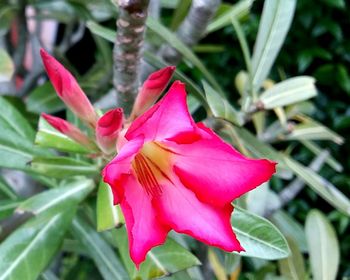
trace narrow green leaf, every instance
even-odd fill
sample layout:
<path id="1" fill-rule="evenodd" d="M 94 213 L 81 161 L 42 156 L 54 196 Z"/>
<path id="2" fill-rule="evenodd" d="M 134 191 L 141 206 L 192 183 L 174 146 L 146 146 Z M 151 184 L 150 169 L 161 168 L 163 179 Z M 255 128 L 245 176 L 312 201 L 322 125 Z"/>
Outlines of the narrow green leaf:
<path id="1" fill-rule="evenodd" d="M 323 151 L 322 150 L 318 145 L 311 141 L 305 140 L 301 140 L 301 143 L 306 147 L 313 153 L 316 155 Z M 336 171 L 338 172 L 342 172 L 343 171 L 343 167 L 335 158 L 330 155 L 330 156 L 327 157 L 326 162 L 326 163 Z"/>
<path id="2" fill-rule="evenodd" d="M 290 253 L 287 241 L 277 228 L 273 224 L 267 220 L 251 213 L 236 206 L 231 219 L 232 227 L 238 239 L 245 251 L 237 254 L 244 256 L 254 257 L 263 259 L 272 260 L 286 258 Z"/>
<path id="3" fill-rule="evenodd" d="M 212 112 L 215 117 L 221 118 L 231 122 L 240 126 L 243 124 L 243 119 L 241 115 L 230 105 L 230 103 L 214 90 L 209 84 L 204 81 L 203 80 L 203 84 L 206 96 L 207 101 Z"/>
<path id="4" fill-rule="evenodd" d="M 14 210 L 20 203 L 20 201 L 6 200 L 0 200 L 0 220 L 10 215 L 14 212 Z"/>
<path id="5" fill-rule="evenodd" d="M 329 280 L 336 279 L 340 258 L 340 252 L 339 243 L 334 229 L 326 217 L 318 210 L 311 210 L 308 215 L 306 221 L 305 229 L 310 255 L 310 260 L 313 277 L 316 280 L 322 280 L 326 279 Z"/>
<path id="6" fill-rule="evenodd" d="M 39 121 L 39 126 L 37 134 L 36 133 L 35 144 L 42 147 L 54 148 L 58 150 L 63 151 L 77 153 L 93 153 L 94 151 L 80 144 L 63 134 L 58 131 L 48 124 L 45 119 L 41 117 Z"/>
<path id="7" fill-rule="evenodd" d="M 315 85 L 315 79 L 311 77 L 305 76 L 298 77 L 294 77 L 278 83 L 261 94 L 260 99 L 261 103 L 262 102 L 265 109 L 271 109 L 292 104 L 306 100 L 316 96 L 317 92 Z"/>
<path id="8" fill-rule="evenodd" d="M 65 107 L 64 103 L 60 99 L 57 95 L 53 87 L 50 82 L 47 82 L 42 85 L 37 87 L 31 92 L 26 100 L 27 107 L 29 111 L 39 114 L 43 112 L 48 113 L 54 113 L 64 109 Z"/>
<path id="9" fill-rule="evenodd" d="M 102 231 L 114 228 L 120 224 L 123 220 L 121 211 L 119 210 L 120 206 L 113 204 L 113 194 L 111 189 L 109 185 L 101 181 L 98 188 L 97 199 L 96 211 L 97 211 L 96 215 L 97 221 L 97 230 Z"/>
<path id="10" fill-rule="evenodd" d="M 34 215 L 38 215 L 46 211 L 54 209 L 57 210 L 57 209 L 63 212 L 69 205 L 73 204 L 77 204 L 83 200 L 94 188 L 94 182 L 90 179 L 79 178 L 79 179 L 71 181 L 63 182 L 62 186 L 40 193 L 30 198 L 24 202 L 19 205 L 16 211 L 20 213 L 25 212 L 30 212 L 34 214 Z"/>
<path id="11" fill-rule="evenodd" d="M 5 160 L 0 160 L 0 167 L 10 168 L 22 170 L 26 171 L 30 171 L 30 166 L 28 165 L 34 156 L 45 156 L 50 153 L 46 150 L 34 146 L 31 141 L 25 138 L 21 138 L 17 133 L 12 130 L 2 128 L 0 135 L 0 158 Z"/>
<path id="12" fill-rule="evenodd" d="M 4 49 L 0 48 L 0 83 L 10 81 L 14 72 L 14 65 L 11 58 L 8 54 Z"/>
<path id="13" fill-rule="evenodd" d="M 185 45 L 182 41 L 178 39 L 176 35 L 159 22 L 151 18 L 148 18 L 146 23 L 147 27 L 158 35 L 168 43 L 179 52 L 189 61 L 194 65 L 201 71 L 203 75 L 211 84 L 217 91 L 221 93 L 223 92 L 220 86 L 212 74 L 208 70 L 202 62 L 193 52 L 189 47 Z"/>
<path id="14" fill-rule="evenodd" d="M 73 221 L 73 226 L 72 230 L 74 235 L 83 245 L 88 252 L 104 279 L 114 279 L 116 280 L 129 279 L 126 272 L 118 258 L 111 247 L 108 244 L 95 230 L 80 218 L 76 217 Z"/>
<path id="15" fill-rule="evenodd" d="M 34 129 L 30 126 L 29 122 L 25 119 L 15 107 L 3 97 L 0 97 L 0 129 L 5 128 L 11 130 L 16 133 L 21 137 L 26 138 L 29 140 L 33 140 L 35 135 Z"/>
<path id="16" fill-rule="evenodd" d="M 278 260 L 278 266 L 282 276 L 286 277 L 286 278 L 291 280 L 296 279 L 301 279 L 299 280 L 305 279 L 306 276 L 305 271 L 305 266 L 303 256 L 300 251 L 297 245 L 293 239 L 287 238 L 289 246 L 291 250 L 291 253 L 289 257 L 285 259 Z"/>
<path id="17" fill-rule="evenodd" d="M 66 178 L 72 176 L 82 175 L 91 176 L 98 174 L 99 170 L 98 166 L 87 163 L 88 162 L 78 160 L 73 158 L 63 157 L 35 157 L 31 162 L 31 167 L 34 172 L 48 176 L 56 178 Z"/>
<path id="18" fill-rule="evenodd" d="M 131 279 L 151 279 L 168 275 L 187 268 L 200 264 L 198 259 L 188 251 L 170 238 L 168 238 L 164 245 L 153 248 L 147 255 L 146 261 L 142 263 L 139 270 L 137 270 L 129 255 L 129 250 L 127 234 L 124 226 L 116 230 L 115 241 L 116 242 L 123 261 L 127 269 Z"/>
<path id="19" fill-rule="evenodd" d="M 282 1 L 278 0 L 265 0 L 262 15 L 252 58 L 252 67 L 253 89 L 256 93 L 260 88 L 262 83 L 267 77 L 284 41 L 292 21 L 296 4 L 296 0 L 286 0 Z"/>
<path id="20" fill-rule="evenodd" d="M 285 163 L 296 175 L 313 189 L 317 193 L 324 199 L 334 207 L 343 213 L 349 216 L 350 214 L 350 200 L 333 185 L 325 179 L 311 169 L 301 164 L 289 157 L 284 158 Z"/>
<path id="21" fill-rule="evenodd" d="M 0 280 L 20 279 L 33 280 L 37 279 L 40 274 L 50 262 L 61 243 L 75 211 L 69 209 L 62 213 L 50 213 L 50 215 L 39 216 L 34 218 L 19 228 L 4 241 L 0 246 L 0 254 L 1 258 L 0 267 Z"/>
<path id="22" fill-rule="evenodd" d="M 17 195 L 14 191 L 7 183 L 3 178 L 4 177 L 0 176 L 0 192 L 4 194 L 9 198 L 13 200 L 17 199 Z"/>
<path id="23" fill-rule="evenodd" d="M 293 130 L 287 135 L 287 139 L 292 140 L 330 140 L 340 145 L 344 143 L 344 138 L 330 129 L 306 116 L 296 116 L 297 119 L 302 121 L 302 123 L 294 126 Z"/>
<path id="24" fill-rule="evenodd" d="M 307 248 L 306 237 L 302 225 L 297 222 L 292 216 L 285 212 L 281 210 L 279 210 L 274 213 L 270 218 L 273 223 L 277 226 L 284 235 L 285 237 L 289 238 L 293 238 L 294 242 L 298 245 L 299 249 L 303 252 L 307 252 Z"/>
<path id="25" fill-rule="evenodd" d="M 178 2 L 171 18 L 171 22 L 170 26 L 171 30 L 176 30 L 180 25 L 187 15 L 191 5 L 191 0 L 183 0 Z"/>
<path id="26" fill-rule="evenodd" d="M 233 18 L 237 20 L 239 20 L 248 15 L 254 0 L 242 0 L 237 3 L 231 7 L 228 11 L 217 17 L 209 24 L 207 28 L 207 32 L 210 33 L 218 30 L 226 26 L 230 25 L 232 17 Z"/>

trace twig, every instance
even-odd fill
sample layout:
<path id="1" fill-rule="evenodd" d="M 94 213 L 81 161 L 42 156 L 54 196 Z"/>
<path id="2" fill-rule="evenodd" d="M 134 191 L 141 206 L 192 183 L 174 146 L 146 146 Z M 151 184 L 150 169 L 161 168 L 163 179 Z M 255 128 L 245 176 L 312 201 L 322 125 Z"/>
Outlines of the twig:
<path id="1" fill-rule="evenodd" d="M 138 92 L 139 84 L 141 48 L 144 40 L 145 24 L 147 17 L 147 11 L 149 0 L 114 0 L 119 8 L 119 16 L 117 22 L 117 33 L 113 53 L 114 70 L 113 81 L 114 86 L 117 92 L 117 100 L 118 106 L 123 108 L 126 115 L 130 114 L 132 106 Z"/>
<path id="2" fill-rule="evenodd" d="M 207 26 L 214 15 L 222 0 L 193 0 L 191 6 L 190 10 L 188 14 L 183 22 L 180 26 L 176 33 L 179 39 L 188 46 L 191 47 L 195 45 L 202 37 L 205 33 Z M 162 46 L 159 52 L 160 57 L 165 61 L 171 65 L 175 65 L 179 63 L 182 57 L 180 53 L 169 44 Z"/>
<path id="3" fill-rule="evenodd" d="M 13 59 L 15 67 L 15 75 L 20 74 L 20 72 L 24 70 L 23 63 L 26 50 L 27 37 L 28 35 L 27 20 L 25 11 L 26 7 L 26 2 L 25 0 L 21 0 L 20 2 L 19 0 L 19 12 L 17 16 L 18 32 L 18 42 L 16 42 L 15 51 L 13 55 Z"/>
<path id="4" fill-rule="evenodd" d="M 282 208 L 295 198 L 305 185 L 304 181 L 298 178 L 296 178 L 286 187 L 279 193 L 279 201 L 280 201 L 279 205 L 274 206 L 267 209 L 266 214 L 265 216 L 269 217 L 270 216 L 276 211 Z M 327 150 L 323 150 L 317 157 L 313 159 L 309 166 L 310 169 L 316 172 L 318 172 L 326 161 L 329 155 L 329 151 Z"/>

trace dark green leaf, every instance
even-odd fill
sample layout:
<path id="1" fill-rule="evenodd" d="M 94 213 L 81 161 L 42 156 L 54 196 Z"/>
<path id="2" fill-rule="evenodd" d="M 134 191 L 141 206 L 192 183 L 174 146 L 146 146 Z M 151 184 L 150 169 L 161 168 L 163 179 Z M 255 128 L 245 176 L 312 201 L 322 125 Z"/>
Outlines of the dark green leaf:
<path id="1" fill-rule="evenodd" d="M 114 279 L 116 280 L 129 279 L 120 261 L 116 255 L 113 250 L 103 238 L 89 225 L 80 218 L 76 217 L 73 222 L 73 233 L 76 238 L 80 241 L 88 252 L 104 279 Z"/>

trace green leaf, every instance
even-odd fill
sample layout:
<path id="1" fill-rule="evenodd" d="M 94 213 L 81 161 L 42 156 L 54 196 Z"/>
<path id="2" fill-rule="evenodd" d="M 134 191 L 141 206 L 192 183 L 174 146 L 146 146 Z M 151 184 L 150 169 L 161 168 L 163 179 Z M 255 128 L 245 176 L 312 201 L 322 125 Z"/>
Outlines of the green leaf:
<path id="1" fill-rule="evenodd" d="M 12 214 L 14 210 L 20 203 L 20 201 L 6 200 L 0 200 L 0 220 Z"/>
<path id="2" fill-rule="evenodd" d="M 122 214 L 119 205 L 113 205 L 113 194 L 110 186 L 102 181 L 101 181 L 99 185 L 97 196 L 96 214 L 97 222 L 97 231 L 104 231 L 109 229 L 114 228 L 120 224 L 123 220 Z"/>
<path id="3" fill-rule="evenodd" d="M 13 75 L 14 71 L 14 65 L 11 58 L 8 54 L 4 49 L 0 48 L 0 83 L 5 82 L 9 82 L 11 79 Z"/>
<path id="4" fill-rule="evenodd" d="M 0 97 L 0 112 L 1 110 L 0 119 L 0 129 L 5 128 L 12 131 L 17 133 L 19 136 L 24 138 L 28 138 L 28 140 L 33 140 L 35 135 L 34 129 L 30 126 L 29 122 L 25 119 L 15 107 L 3 97 Z"/>
<path id="5" fill-rule="evenodd" d="M 334 142 L 339 145 L 343 144 L 344 138 L 327 127 L 317 122 L 306 116 L 300 115 L 295 118 L 303 123 L 294 126 L 293 130 L 288 134 L 286 138 L 290 140 L 294 139 L 301 140 L 330 140 Z"/>
<path id="6" fill-rule="evenodd" d="M 7 183 L 3 178 L 3 177 L 0 176 L 0 192 L 4 194 L 9 198 L 13 200 L 17 199 L 17 195 L 14 191 Z"/>
<path id="7" fill-rule="evenodd" d="M 285 259 L 279 260 L 278 261 L 278 266 L 282 276 L 286 277 L 288 279 L 299 279 L 301 280 L 306 278 L 305 267 L 303 256 L 294 240 L 292 239 L 287 238 L 289 246 L 291 250 L 291 253 L 289 257 Z"/>
<path id="8" fill-rule="evenodd" d="M 290 252 L 287 242 L 284 237 L 276 227 L 272 223 L 265 219 L 249 212 L 238 207 L 235 207 L 231 220 L 232 227 L 238 239 L 245 251 L 245 252 L 236 253 L 243 256 L 255 257 L 263 259 L 272 260 L 287 258 Z"/>
<path id="9" fill-rule="evenodd" d="M 39 121 L 39 127 L 36 136 L 35 140 L 35 144 L 42 147 L 54 148 L 61 151 L 77 153 L 92 153 L 95 151 L 88 148 L 78 143 L 65 135 L 61 133 L 50 125 L 49 125 L 45 119 L 41 117 Z"/>
<path id="10" fill-rule="evenodd" d="M 174 48 L 180 53 L 189 61 L 194 65 L 201 71 L 203 75 L 211 84 L 215 89 L 221 93 L 223 92 L 220 86 L 212 74 L 208 71 L 206 67 L 202 62 L 193 52 L 193 51 L 180 40 L 178 39 L 176 35 L 159 22 L 151 18 L 148 18 L 146 23 L 147 27 L 158 35 Z"/>
<path id="11" fill-rule="evenodd" d="M 0 268 L 1 273 L 0 278 L 1 280 L 20 279 L 33 280 L 37 278 L 50 262 L 62 242 L 64 235 L 71 221 L 73 215 L 75 211 L 69 209 L 62 213 L 50 213 L 50 215 L 46 215 L 35 217 L 12 233 L 0 246 L 0 253 L 1 257 Z"/>
<path id="12" fill-rule="evenodd" d="M 204 81 L 203 80 L 203 84 L 206 96 L 207 101 L 212 112 L 215 117 L 221 118 L 231 122 L 240 126 L 243 124 L 243 119 L 241 115 L 232 107 L 230 103 L 214 90 L 209 84 Z"/>
<path id="13" fill-rule="evenodd" d="M 326 279 L 329 280 L 336 279 L 340 258 L 340 249 L 335 230 L 334 229 L 326 217 L 318 210 L 311 210 L 308 215 L 306 221 L 305 229 L 309 250 L 311 267 L 314 280 L 322 280 Z"/>
<path id="14" fill-rule="evenodd" d="M 54 113 L 64 109 L 65 107 L 64 103 L 60 99 L 57 95 L 53 87 L 50 82 L 47 82 L 42 85 L 37 87 L 31 92 L 26 100 L 27 107 L 29 111 L 40 114 L 43 112 L 48 113 Z"/>
<path id="15" fill-rule="evenodd" d="M 99 170 L 98 166 L 90 164 L 84 161 L 78 160 L 73 158 L 63 157 L 35 157 L 31 162 L 31 167 L 33 171 L 37 173 L 56 178 L 66 178 L 72 176 L 82 175 L 91 176 L 98 174 Z"/>
<path id="16" fill-rule="evenodd" d="M 33 158 L 35 156 L 45 156 L 49 154 L 49 151 L 34 146 L 31 141 L 25 138 L 21 138 L 17 133 L 12 130 L 2 128 L 0 135 L 0 158 L 5 160 L 0 160 L 0 167 L 10 168 L 17 169 L 25 171 L 31 171 L 30 167 L 28 164 Z"/>
<path id="17" fill-rule="evenodd" d="M 314 87 L 315 79 L 307 76 L 301 76 L 299 77 L 294 77 L 278 83 L 269 89 L 262 93 L 260 97 L 260 101 L 262 102 L 265 109 L 272 109 L 278 107 L 285 106 L 306 100 L 316 96 L 317 92 L 315 85 Z"/>
<path id="18" fill-rule="evenodd" d="M 210 33 L 218 30 L 222 28 L 231 24 L 231 19 L 234 18 L 237 20 L 239 20 L 246 16 L 249 12 L 254 1 L 255 0 L 241 0 L 230 8 L 228 11 L 217 17 L 209 24 L 207 28 L 207 32 Z"/>
<path id="19" fill-rule="evenodd" d="M 124 226 L 116 230 L 115 241 L 116 242 L 123 261 L 126 266 L 131 279 L 150 279 L 168 275 L 187 268 L 200 264 L 199 260 L 189 252 L 170 238 L 168 238 L 164 245 L 153 248 L 147 255 L 146 261 L 142 263 L 139 270 L 137 270 L 129 255 L 129 250 L 127 234 Z"/>
<path id="20" fill-rule="evenodd" d="M 269 192 L 269 182 L 265 182 L 258 187 L 260 188 L 256 188 L 250 191 L 245 195 L 245 199 L 247 207 L 246 206 L 247 210 L 258 215 L 263 216 L 266 210 L 268 204 L 270 204 L 269 197 L 268 198 Z"/>
<path id="21" fill-rule="evenodd" d="M 116 255 L 113 250 L 103 238 L 89 225 L 80 218 L 76 217 L 73 221 L 73 225 L 72 230 L 74 235 L 83 245 L 88 252 L 104 279 L 113 279 L 118 280 L 125 279 L 129 279 L 126 272 L 117 256 Z"/>
<path id="22" fill-rule="evenodd" d="M 191 0 L 181 0 L 183 1 L 178 1 L 174 12 L 171 18 L 171 22 L 170 26 L 171 30 L 176 30 L 180 25 L 187 15 L 191 5 Z"/>
<path id="23" fill-rule="evenodd" d="M 311 169 L 301 164 L 289 157 L 285 157 L 284 160 L 287 166 L 302 180 L 307 184 L 318 194 L 329 203 L 334 207 L 343 213 L 349 216 L 350 214 L 350 200 L 333 185 L 325 179 Z"/>
<path id="24" fill-rule="evenodd" d="M 316 155 L 317 155 L 322 152 L 322 150 L 318 145 L 311 141 L 303 140 L 299 141 L 313 153 Z M 342 172 L 343 171 L 343 167 L 335 158 L 330 155 L 329 155 L 326 160 L 326 163 L 336 171 L 338 172 Z"/>
<path id="25" fill-rule="evenodd" d="M 20 213 L 26 212 L 30 212 L 34 214 L 34 215 L 38 215 L 46 211 L 52 210 L 59 211 L 63 212 L 70 205 L 74 205 L 80 203 L 94 188 L 94 182 L 90 179 L 79 178 L 79 179 L 71 181 L 63 182 L 61 186 L 54 189 L 43 192 L 36 195 L 30 198 L 24 202 L 19 205 L 16 211 Z"/>
<path id="26" fill-rule="evenodd" d="M 253 89 L 256 93 L 260 88 L 263 82 L 267 77 L 284 41 L 292 21 L 296 4 L 296 0 L 286 0 L 282 1 L 276 0 L 265 0 L 260 24 L 252 58 L 252 77 Z"/>
<path id="27" fill-rule="evenodd" d="M 307 246 L 306 239 L 303 227 L 290 215 L 286 212 L 279 210 L 274 213 L 270 218 L 273 223 L 277 226 L 284 235 L 284 236 L 288 238 L 292 238 L 294 242 L 298 245 L 299 249 L 303 252 L 307 252 Z"/>

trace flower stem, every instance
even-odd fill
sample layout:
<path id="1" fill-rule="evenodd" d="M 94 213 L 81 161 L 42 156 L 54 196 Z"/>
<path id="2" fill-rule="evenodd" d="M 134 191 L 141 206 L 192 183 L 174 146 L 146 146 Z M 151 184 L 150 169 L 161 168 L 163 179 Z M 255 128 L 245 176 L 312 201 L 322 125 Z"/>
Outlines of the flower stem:
<path id="1" fill-rule="evenodd" d="M 113 52 L 114 70 L 113 81 L 117 94 L 117 102 L 118 106 L 123 108 L 126 115 L 130 114 L 132 106 L 137 94 L 139 86 L 139 72 L 140 65 L 141 49 L 144 40 L 145 22 L 147 18 L 147 11 L 149 0 L 113 0 L 116 1 L 119 8 L 119 16 L 117 22 L 117 33 Z"/>

